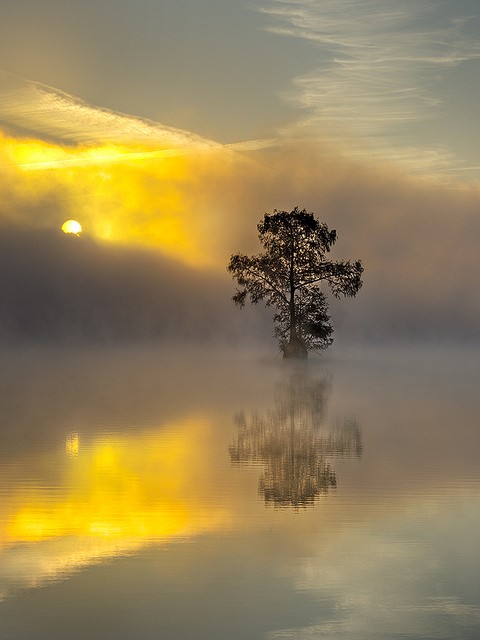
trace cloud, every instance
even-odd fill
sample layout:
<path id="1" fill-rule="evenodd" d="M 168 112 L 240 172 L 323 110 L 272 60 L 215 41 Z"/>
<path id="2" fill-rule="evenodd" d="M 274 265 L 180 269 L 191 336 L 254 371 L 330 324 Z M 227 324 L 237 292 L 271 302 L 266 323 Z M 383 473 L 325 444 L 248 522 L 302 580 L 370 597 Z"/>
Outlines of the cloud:
<path id="1" fill-rule="evenodd" d="M 31 132 L 56 142 L 81 144 L 104 143 L 139 146 L 157 150 L 167 150 L 189 148 L 205 149 L 218 147 L 218 144 L 186 131 L 170 127 L 148 120 L 92 106 L 70 95 L 48 86 L 21 78 L 5 72 L 0 72 L 0 122 L 16 131 Z"/>
<path id="2" fill-rule="evenodd" d="M 387 4 L 379 0 L 325 0 L 320 3 L 307 0 L 270 0 L 262 10 L 272 19 L 269 31 L 280 35 L 307 40 L 317 47 L 319 62 L 316 69 L 295 79 L 292 90 L 287 97 L 303 110 L 304 115 L 294 127 L 300 130 L 326 132 L 332 140 L 343 140 L 352 152 L 394 160 L 400 165 L 418 172 L 438 172 L 460 162 L 444 144 L 417 145 L 411 141 L 422 136 L 414 126 L 441 115 L 443 106 L 435 88 L 447 72 L 465 62 L 480 59 L 479 43 L 466 32 L 466 20 L 445 16 L 437 3 L 406 0 Z"/>

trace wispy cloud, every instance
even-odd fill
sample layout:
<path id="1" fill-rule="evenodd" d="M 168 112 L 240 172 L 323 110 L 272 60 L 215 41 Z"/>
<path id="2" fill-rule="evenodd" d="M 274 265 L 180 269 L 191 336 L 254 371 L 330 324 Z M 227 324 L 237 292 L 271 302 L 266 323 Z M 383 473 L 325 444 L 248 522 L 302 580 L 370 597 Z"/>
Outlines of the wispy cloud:
<path id="1" fill-rule="evenodd" d="M 445 168 L 453 162 L 452 154 L 440 145 L 427 148 L 411 144 L 415 134 L 411 127 L 441 114 L 442 102 L 436 93 L 436 85 L 447 71 L 463 63 L 480 58 L 480 45 L 465 33 L 466 19 L 448 17 L 441 12 L 441 4 L 427 1 L 399 0 L 392 2 L 374 0 L 272 0 L 261 10 L 272 18 L 269 32 L 308 40 L 319 48 L 319 65 L 313 71 L 295 79 L 294 88 L 288 98 L 304 109 L 305 115 L 300 123 L 300 129 L 319 129 L 336 139 L 348 140 L 350 146 L 355 139 L 374 154 L 393 157 L 396 161 L 421 170 Z"/>
<path id="2" fill-rule="evenodd" d="M 0 123 L 11 129 L 42 136 L 57 142 L 81 144 L 91 144 L 106 143 L 145 147 L 157 150 L 164 150 L 188 148 L 206 149 L 221 147 L 218 144 L 189 132 L 162 125 L 156 122 L 89 105 L 75 97 L 48 86 L 20 78 L 0 71 Z"/>
<path id="3" fill-rule="evenodd" d="M 41 160 L 38 156 L 29 162 L 21 162 L 22 169 L 49 169 L 62 166 L 82 166 L 114 163 L 139 160 L 151 160 L 206 152 L 227 150 L 234 151 L 256 151 L 277 145 L 279 140 L 271 139 L 250 140 L 223 145 L 185 130 L 170 127 L 154 121 L 94 106 L 55 88 L 19 77 L 0 70 L 0 127 L 18 136 L 44 140 L 57 144 L 84 148 L 82 152 L 66 157 L 64 153 Z M 103 149 L 98 151 L 99 144 Z"/>

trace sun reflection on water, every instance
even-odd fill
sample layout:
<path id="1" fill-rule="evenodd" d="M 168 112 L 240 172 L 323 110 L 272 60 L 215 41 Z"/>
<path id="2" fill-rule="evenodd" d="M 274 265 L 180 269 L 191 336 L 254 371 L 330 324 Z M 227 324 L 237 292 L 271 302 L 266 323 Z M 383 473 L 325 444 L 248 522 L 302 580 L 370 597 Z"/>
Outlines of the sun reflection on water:
<path id="1" fill-rule="evenodd" d="M 137 434 L 104 434 L 89 440 L 78 432 L 72 432 L 66 438 L 64 448 L 37 455 L 35 460 L 25 459 L 18 463 L 14 472 L 0 474 L 0 485 L 2 489 L 2 505 L 0 509 L 0 547 L 7 558 L 17 557 L 19 565 L 13 572 L 17 573 L 27 557 L 38 582 L 44 576 L 51 578 L 59 571 L 73 570 L 93 561 L 137 549 L 153 541 L 167 541 L 227 527 L 231 517 L 225 508 L 210 503 L 207 499 L 209 479 L 208 458 L 202 455 L 202 440 L 210 425 L 200 420 L 192 419 L 181 424 Z M 47 551 L 41 553 L 42 562 L 31 544 Z M 27 482 L 21 480 L 29 475 L 31 479 Z"/>
<path id="2" fill-rule="evenodd" d="M 65 445 L 66 453 L 70 456 L 74 456 L 78 455 L 80 446 L 80 440 L 78 432 L 73 432 L 67 436 Z"/>

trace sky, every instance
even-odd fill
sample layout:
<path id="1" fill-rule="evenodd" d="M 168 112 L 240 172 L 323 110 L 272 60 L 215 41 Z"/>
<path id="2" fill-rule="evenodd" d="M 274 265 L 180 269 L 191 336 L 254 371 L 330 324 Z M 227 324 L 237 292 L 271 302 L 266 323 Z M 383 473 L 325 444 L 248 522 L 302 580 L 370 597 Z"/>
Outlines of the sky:
<path id="1" fill-rule="evenodd" d="M 84 229 L 83 239 L 127 251 L 133 248 L 150 251 L 151 270 L 168 282 L 173 269 L 189 269 L 223 279 L 230 253 L 256 251 L 256 223 L 267 211 L 305 207 L 337 230 L 339 256 L 365 261 L 365 284 L 356 301 L 338 309 L 338 322 L 359 335 L 420 334 L 478 336 L 479 303 L 472 296 L 476 283 L 480 198 L 480 134 L 477 124 L 480 93 L 480 7 L 472 0 L 263 0 L 167 0 L 105 0 L 102 4 L 86 0 L 2 0 L 0 30 L 0 224 L 30 234 L 57 231 L 66 218 L 78 218 Z M 14 256 L 28 244 L 20 231 L 9 245 Z M 33 263 L 25 252 L 24 269 L 42 273 L 44 261 Z"/>
<path id="2" fill-rule="evenodd" d="M 259 138 L 298 134 L 315 135 L 402 162 L 414 170 L 464 171 L 478 177 L 478 132 L 476 126 L 480 68 L 479 11 L 476 1 L 353 0 L 247 1 L 215 0 L 181 1 L 125 0 L 103 2 L 3 0 L 0 55 L 2 70 L 24 80 L 40 83 L 80 99 L 97 108 L 113 110 L 188 131 L 224 144 Z M 5 99 L 18 99 L 7 80 Z M 36 107 L 25 95 L 23 109 Z M 10 110 L 10 121 L 21 117 Z"/>

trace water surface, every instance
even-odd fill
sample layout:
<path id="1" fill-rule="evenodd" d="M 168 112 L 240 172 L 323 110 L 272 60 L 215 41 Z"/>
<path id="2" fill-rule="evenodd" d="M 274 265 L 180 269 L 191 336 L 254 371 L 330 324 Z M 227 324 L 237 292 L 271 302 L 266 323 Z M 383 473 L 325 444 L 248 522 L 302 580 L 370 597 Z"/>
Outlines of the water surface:
<path id="1" fill-rule="evenodd" d="M 480 638 L 480 507 L 479 352 L 471 349 L 411 349 L 332 350 L 320 358 L 293 365 L 260 353 L 167 352 L 155 349 L 86 351 L 10 350 L 2 354 L 0 378 L 0 635 L 10 640 L 153 639 L 306 639 Z"/>

